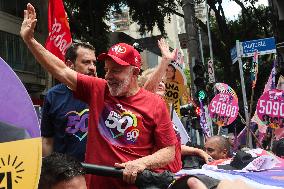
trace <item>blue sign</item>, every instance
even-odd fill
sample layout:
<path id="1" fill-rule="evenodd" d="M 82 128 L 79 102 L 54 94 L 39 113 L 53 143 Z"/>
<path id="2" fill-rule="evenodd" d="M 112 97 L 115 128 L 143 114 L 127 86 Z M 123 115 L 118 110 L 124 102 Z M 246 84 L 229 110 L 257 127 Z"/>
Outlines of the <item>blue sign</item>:
<path id="1" fill-rule="evenodd" d="M 235 46 L 234 49 L 233 47 L 230 51 L 232 63 L 233 65 L 237 60 L 237 51 Z"/>
<path id="2" fill-rule="evenodd" d="M 258 51 L 258 54 L 261 55 L 267 54 L 276 53 L 276 48 L 275 41 L 274 37 L 270 37 L 272 38 L 266 38 L 254 40 L 242 42 L 241 44 L 242 48 L 242 57 L 252 57 L 255 51 Z"/>

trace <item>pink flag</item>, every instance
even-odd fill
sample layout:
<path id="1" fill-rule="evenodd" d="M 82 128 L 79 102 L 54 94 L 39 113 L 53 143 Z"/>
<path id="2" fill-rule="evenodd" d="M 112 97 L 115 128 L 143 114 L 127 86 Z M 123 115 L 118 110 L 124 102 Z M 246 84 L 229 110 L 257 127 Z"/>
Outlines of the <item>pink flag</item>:
<path id="1" fill-rule="evenodd" d="M 257 124 L 258 126 L 259 134 L 259 138 L 258 136 L 259 141 L 262 141 L 265 135 L 267 127 L 259 118 L 257 115 L 256 111 L 254 115 L 251 120 L 251 121 Z M 265 86 L 262 94 L 263 94 L 267 91 L 275 88 L 275 79 L 276 71 L 275 67 L 276 61 L 274 61 L 273 67 L 267 82 Z"/>

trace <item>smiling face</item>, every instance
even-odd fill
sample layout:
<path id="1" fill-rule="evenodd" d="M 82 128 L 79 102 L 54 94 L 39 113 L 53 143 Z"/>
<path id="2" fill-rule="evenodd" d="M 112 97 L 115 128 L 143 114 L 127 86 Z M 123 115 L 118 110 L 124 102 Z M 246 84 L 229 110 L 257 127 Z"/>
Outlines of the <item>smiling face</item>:
<path id="1" fill-rule="evenodd" d="M 79 47 L 77 50 L 77 57 L 73 66 L 73 69 L 78 72 L 83 74 L 92 76 L 96 76 L 96 64 L 95 66 L 96 60 L 96 56 L 94 51 L 83 47 Z"/>
<path id="2" fill-rule="evenodd" d="M 131 89 L 132 83 L 136 76 L 137 79 L 137 74 L 134 74 L 135 70 L 135 68 L 131 66 L 123 66 L 116 63 L 111 59 L 106 59 L 105 68 L 106 75 L 105 76 L 109 90 L 112 96 L 127 96 L 131 93 Z M 138 69 L 138 73 L 139 73 L 139 69 L 137 68 Z"/>
<path id="3" fill-rule="evenodd" d="M 161 96 L 164 96 L 165 94 L 166 88 L 165 87 L 165 83 L 162 81 L 161 81 L 158 86 L 155 93 Z"/>

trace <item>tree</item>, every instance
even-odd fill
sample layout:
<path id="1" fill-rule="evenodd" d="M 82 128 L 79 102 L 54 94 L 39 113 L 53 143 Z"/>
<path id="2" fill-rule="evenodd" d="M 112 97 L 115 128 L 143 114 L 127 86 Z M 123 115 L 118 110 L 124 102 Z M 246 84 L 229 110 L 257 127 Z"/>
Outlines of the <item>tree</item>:
<path id="1" fill-rule="evenodd" d="M 94 44 L 98 52 L 106 50 L 108 43 L 109 26 L 105 23 L 109 19 L 109 15 L 113 13 L 113 10 L 119 13 L 122 6 L 128 6 L 129 8 L 130 15 L 133 21 L 137 23 L 140 27 L 139 31 L 142 33 L 149 32 L 153 31 L 154 26 L 157 26 L 160 31 L 162 35 L 165 35 L 164 22 L 166 18 L 172 14 L 172 10 L 176 10 L 178 6 L 177 1 L 173 0 L 157 0 L 153 1 L 147 0 L 139 0 L 135 1 L 131 0 L 70 0 L 65 2 L 65 6 L 70 20 L 70 24 L 71 30 L 73 34 L 76 38 L 85 39 Z"/>
<path id="2" fill-rule="evenodd" d="M 97 54 L 107 50 L 108 46 L 109 28 L 106 21 L 109 20 L 109 15 L 113 13 L 113 10 L 119 13 L 122 6 L 129 6 L 130 15 L 133 21 L 138 23 L 140 27 L 139 31 L 141 34 L 153 31 L 154 26 L 157 26 L 160 31 L 162 35 L 165 35 L 164 23 L 165 19 L 172 14 L 172 10 L 176 10 L 178 6 L 178 1 L 172 0 L 156 0 L 154 1 L 148 0 L 80 0 L 69 0 L 64 2 L 65 4 L 65 9 L 67 13 L 69 18 L 70 26 L 73 38 L 78 39 L 84 40 L 89 42 L 95 46 Z M 102 63 L 97 66 L 99 76 L 103 76 L 102 71 L 103 73 Z"/>
<path id="3" fill-rule="evenodd" d="M 87 40 L 96 47 L 97 54 L 107 49 L 108 45 L 109 26 L 105 24 L 113 10 L 119 12 L 121 6 L 128 6 L 132 20 L 140 25 L 139 31 L 143 33 L 152 31 L 156 25 L 164 36 L 165 35 L 164 22 L 171 14 L 176 14 L 177 9 L 181 2 L 180 0 L 176 1 L 172 0 L 157 0 L 153 1 L 149 0 L 99 0 L 70 0 L 65 2 L 66 10 L 68 14 L 70 21 L 71 32 L 75 38 Z M 218 81 L 222 81 L 227 83 L 236 89 L 239 87 L 236 80 L 239 76 L 238 67 L 231 65 L 230 50 L 234 45 L 236 39 L 243 40 L 247 40 L 265 37 L 272 36 L 271 26 L 273 21 L 271 20 L 272 16 L 270 9 L 266 7 L 255 7 L 256 0 L 233 0 L 242 8 L 242 12 L 236 20 L 230 21 L 226 19 L 222 5 L 223 0 L 210 0 L 208 3 L 210 7 L 210 11 L 214 11 L 215 17 L 211 19 L 211 23 L 214 55 L 215 59 L 216 74 Z M 206 32 L 206 24 L 199 22 L 200 27 Z M 249 6 L 244 6 L 246 2 Z"/>

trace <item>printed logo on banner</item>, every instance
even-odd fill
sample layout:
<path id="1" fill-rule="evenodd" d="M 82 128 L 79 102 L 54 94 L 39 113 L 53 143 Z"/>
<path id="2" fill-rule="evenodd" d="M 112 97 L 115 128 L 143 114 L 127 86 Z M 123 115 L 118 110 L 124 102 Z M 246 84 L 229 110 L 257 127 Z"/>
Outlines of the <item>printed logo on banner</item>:
<path id="1" fill-rule="evenodd" d="M 67 122 L 65 132 L 76 137 L 80 141 L 82 141 L 87 135 L 88 127 L 88 123 L 89 109 L 84 109 L 84 110 L 80 112 L 72 111 L 68 112 L 66 115 L 68 121 Z"/>
<path id="2" fill-rule="evenodd" d="M 29 139 L 14 141 L 12 142 L 0 143 L 0 148 L 2 149 L 0 152 L 0 189 L 21 189 L 26 188 L 35 189 L 39 187 L 37 186 L 39 177 L 41 162 L 41 150 L 39 150 L 41 147 L 41 138 L 33 138 Z"/>
<path id="3" fill-rule="evenodd" d="M 174 107 L 176 112 L 180 115 L 180 100 L 179 100 L 183 93 L 185 88 L 185 86 L 187 83 L 185 75 L 183 72 L 181 63 L 183 62 L 183 59 L 179 58 L 178 60 L 178 55 L 175 56 L 176 60 L 170 64 L 168 66 L 166 72 L 166 81 L 165 85 L 166 89 L 165 95 L 164 97 L 168 104 L 173 104 Z"/>
<path id="4" fill-rule="evenodd" d="M 174 108 L 178 115 L 180 115 L 180 103 L 179 99 L 182 95 L 183 91 L 183 87 L 182 85 L 175 82 L 167 82 L 165 85 L 166 90 L 165 95 L 164 97 L 166 101 L 170 104 L 172 104 Z"/>
<path id="5" fill-rule="evenodd" d="M 141 115 L 131 110 L 127 109 L 125 109 L 121 104 L 109 105 L 111 104 L 106 104 L 104 109 L 101 115 L 99 123 L 99 130 L 100 134 L 104 137 L 111 143 L 115 145 L 121 146 L 125 146 L 127 145 L 136 143 L 139 139 L 140 133 L 140 131 L 143 126 L 142 119 Z"/>
<path id="6" fill-rule="evenodd" d="M 274 129 L 279 128 L 284 128 L 284 91 L 276 89 L 274 89 L 266 92 L 260 97 L 258 101 L 256 111 L 257 109 L 257 114 L 261 121 L 266 125 Z"/>
<path id="7" fill-rule="evenodd" d="M 179 84 L 175 82 L 168 82 L 165 84 L 166 90 L 165 97 L 168 102 L 172 102 L 179 99 L 179 98 L 182 94 L 182 85 Z"/>
<path id="8" fill-rule="evenodd" d="M 239 109 L 238 104 L 238 99 L 233 97 L 231 94 L 227 93 L 219 93 L 214 97 L 210 103 L 209 107 L 210 117 L 211 117 L 213 122 L 217 124 L 219 126 L 225 126 L 231 124 L 236 118 L 238 114 Z"/>
<path id="9" fill-rule="evenodd" d="M 2 172 L 0 172 L 0 182 L 2 186 L 6 186 L 3 188 L 12 189 L 14 184 L 20 184 L 23 178 L 23 173 L 24 173 L 26 168 L 25 165 L 25 164 L 19 156 L 12 156 L 9 154 L 4 157 L 0 157 L 1 159 L 1 169 L 6 171 Z"/>

